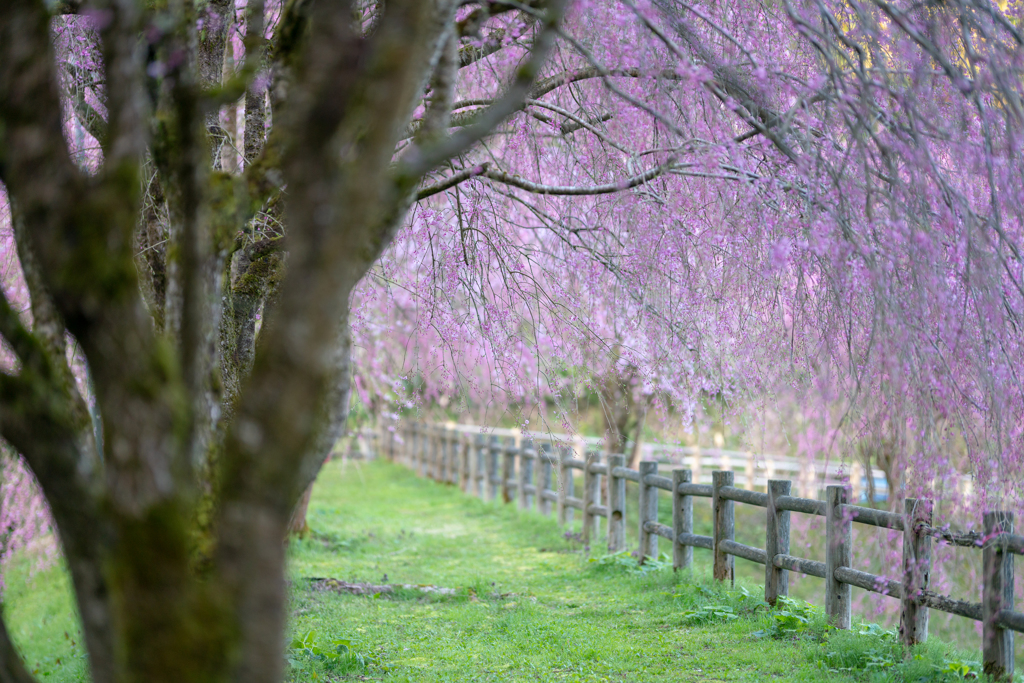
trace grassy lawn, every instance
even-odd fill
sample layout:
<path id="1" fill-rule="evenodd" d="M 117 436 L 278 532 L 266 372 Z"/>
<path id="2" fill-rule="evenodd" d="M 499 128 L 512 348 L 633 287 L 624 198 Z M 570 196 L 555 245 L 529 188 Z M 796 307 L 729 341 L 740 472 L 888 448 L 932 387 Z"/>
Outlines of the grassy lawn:
<path id="1" fill-rule="evenodd" d="M 302 648 L 293 649 L 296 680 L 361 676 L 397 681 L 684 681 L 955 680 L 937 671 L 971 658 L 933 643 L 905 664 L 891 633 L 857 634 L 826 632 L 820 612 L 796 602 L 782 615 L 766 614 L 756 585 L 742 581 L 734 592 L 723 592 L 706 578 L 706 564 L 699 563 L 694 575 L 679 576 L 663 565 L 641 574 L 627 557 L 589 560 L 551 519 L 506 505 L 484 503 L 447 486 L 417 478 L 408 469 L 386 463 L 331 463 L 322 474 L 311 507 L 310 522 L 315 534 L 291 547 L 290 573 L 294 588 L 293 631 L 328 652 L 332 641 L 346 640 L 350 655 L 325 665 Z M 425 585 L 454 590 L 452 594 L 404 589 L 375 598 L 315 589 L 309 578 L 330 577 L 354 583 Z"/>
<path id="2" fill-rule="evenodd" d="M 960 681 L 962 675 L 942 672 L 978 658 L 933 642 L 905 661 L 891 632 L 859 625 L 864 634 L 829 631 L 819 611 L 797 601 L 771 614 L 759 600 L 755 567 L 742 569 L 736 591 L 724 592 L 707 579 L 705 553 L 700 551 L 694 575 L 678 575 L 660 562 L 641 573 L 627 557 L 587 557 L 553 520 L 506 505 L 484 503 L 447 486 L 418 478 L 405 468 L 385 462 L 357 463 L 335 461 L 325 466 L 310 507 L 311 537 L 291 543 L 289 570 L 291 589 L 290 680 L 481 681 Z M 83 681 L 85 668 L 66 576 L 58 566 L 28 578 L 28 560 L 11 569 L 4 601 L 10 627 L 29 664 L 43 681 Z M 389 595 L 353 595 L 322 579 L 395 587 Z"/>

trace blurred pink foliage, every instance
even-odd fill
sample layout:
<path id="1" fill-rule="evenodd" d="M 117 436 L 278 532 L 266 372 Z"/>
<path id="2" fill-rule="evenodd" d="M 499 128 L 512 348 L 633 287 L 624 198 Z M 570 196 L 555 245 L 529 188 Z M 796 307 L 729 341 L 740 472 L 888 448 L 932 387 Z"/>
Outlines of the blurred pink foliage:
<path id="1" fill-rule="evenodd" d="M 56 557 L 57 545 L 52 535 L 52 524 L 48 507 L 33 476 L 20 457 L 8 451 L 4 444 L 0 441 L 0 592 L 5 586 L 5 569 L 14 554 L 27 547 L 33 550 L 33 568 L 37 570 L 48 566 Z M 28 296 L 16 255 L 6 197 L 0 187 L 0 285 L 12 304 L 27 312 Z M 0 344 L 0 369 L 11 370 L 14 362 L 13 356 L 6 347 Z"/>

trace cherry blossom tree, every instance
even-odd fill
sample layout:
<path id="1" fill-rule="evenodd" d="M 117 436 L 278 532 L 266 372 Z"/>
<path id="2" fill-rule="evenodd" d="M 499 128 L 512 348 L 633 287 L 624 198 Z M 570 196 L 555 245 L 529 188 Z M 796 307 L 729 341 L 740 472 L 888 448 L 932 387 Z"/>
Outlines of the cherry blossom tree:
<path id="1" fill-rule="evenodd" d="M 349 388 L 348 300 L 351 290 L 394 236 L 425 174 L 480 140 L 519 106 L 543 67 L 562 11 L 562 2 L 545 2 L 522 61 L 492 85 L 496 100 L 473 126 L 449 135 L 451 72 L 462 27 L 488 19 L 488 7 L 459 11 L 461 2 L 288 3 L 281 7 L 250 1 L 243 9 L 245 51 L 240 70 L 224 72 L 233 3 L 44 2 L 20 0 L 0 7 L 0 180 L 6 189 L 31 311 L 27 320 L 5 295 L 0 301 L 0 332 L 16 358 L 16 367 L 0 376 L 0 435 L 25 457 L 51 506 L 79 606 L 93 681 L 280 680 L 285 604 L 283 536 L 292 510 L 345 421 Z M 226 132 L 218 111 L 246 98 L 242 173 L 224 171 Z M 65 356 L 69 336 L 83 350 L 102 422 L 97 430 Z M 5 632 L 0 631 L 0 665 L 5 680 L 30 680 Z M 68 115 L 100 149 L 83 157 L 69 144 Z M 413 117 L 418 121 L 412 145 L 400 145 Z M 268 18 L 276 21 L 270 42 L 265 41 Z M 211 546 L 196 549 L 197 535 Z"/>
<path id="2" fill-rule="evenodd" d="M 539 84 L 510 123 L 420 192 L 425 201 L 381 266 L 380 282 L 423 303 L 419 334 L 451 345 L 449 378 L 459 358 L 469 358 L 467 376 L 489 369 L 474 386 L 522 395 L 559 395 L 566 369 L 603 367 L 595 359 L 624 351 L 645 393 L 659 396 L 685 417 L 708 395 L 736 407 L 796 399 L 817 433 L 805 439 L 808 452 L 851 458 L 880 444 L 894 488 L 910 496 L 939 489 L 955 500 L 960 473 L 975 476 L 974 506 L 1021 507 L 1022 457 L 1019 321 L 1022 308 L 1018 164 L 1019 38 L 1016 7 L 964 1 L 934 12 L 881 3 L 790 2 L 769 7 L 732 1 L 712 8 L 665 2 L 584 3 L 567 19 L 555 58 L 565 73 Z M 457 123 L 488 102 L 476 92 L 485 75 L 460 72 L 465 95 L 455 103 Z M 484 365 L 465 349 L 482 343 L 496 361 Z"/>
<path id="3" fill-rule="evenodd" d="M 392 391 L 425 376 L 496 403 L 551 400 L 561 421 L 580 387 L 629 376 L 631 396 L 669 407 L 685 420 L 708 395 L 730 405 L 796 395 L 821 424 L 807 448 L 820 450 L 889 430 L 907 494 L 950 484 L 960 468 L 980 482 L 976 504 L 1021 508 L 1022 447 L 1020 210 L 1021 41 L 1016 7 L 966 0 L 925 8 L 898 3 L 732 0 L 705 7 L 678 0 L 577 1 L 568 11 L 556 0 L 333 2 L 318 0 L 142 3 L 131 0 L 14 0 L 0 6 L 0 169 L 27 301 L 0 297 L 0 332 L 14 358 L 0 376 L 0 435 L 23 456 L 50 505 L 78 602 L 94 681 L 280 680 L 285 607 L 283 540 L 290 516 L 345 424 L 354 356 L 359 386 Z M 0 677 L 31 681 L 0 629 Z M 67 361 L 69 339 L 82 353 L 78 372 Z"/>

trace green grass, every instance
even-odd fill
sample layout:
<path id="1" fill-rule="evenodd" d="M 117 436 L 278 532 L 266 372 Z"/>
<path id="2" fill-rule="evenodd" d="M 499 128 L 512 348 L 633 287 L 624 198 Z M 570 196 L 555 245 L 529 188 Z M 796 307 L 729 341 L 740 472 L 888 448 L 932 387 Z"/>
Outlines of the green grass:
<path id="1" fill-rule="evenodd" d="M 34 552 L 24 552 L 17 555 L 5 569 L 3 598 L 4 616 L 11 635 L 21 652 L 27 667 L 42 681 L 61 683 L 86 680 L 87 665 L 80 633 L 80 624 L 71 593 L 70 579 L 63 565 L 51 566 L 41 571 L 36 571 L 36 558 Z"/>
<path id="2" fill-rule="evenodd" d="M 346 640 L 345 656 L 334 659 L 294 650 L 294 680 L 335 679 L 362 675 L 389 681 L 848 681 L 959 680 L 938 670 L 959 665 L 970 658 L 934 642 L 905 663 L 893 633 L 876 627 L 863 634 L 838 633 L 827 628 L 821 612 L 799 601 L 771 614 L 758 597 L 761 588 L 742 580 L 737 591 L 727 592 L 708 581 L 703 563 L 690 575 L 676 575 L 662 562 L 641 573 L 629 557 L 587 558 L 551 519 L 506 505 L 484 503 L 447 486 L 417 478 L 407 469 L 384 462 L 364 464 L 333 462 L 321 474 L 309 513 L 314 535 L 290 548 L 290 576 L 293 585 L 292 630 L 329 653 L 331 640 Z M 350 582 L 428 585 L 454 589 L 453 596 L 402 590 L 394 596 L 367 597 L 310 590 L 308 577 L 332 577 Z"/>
<path id="3" fill-rule="evenodd" d="M 772 612 L 760 601 L 755 572 L 741 573 L 736 591 L 725 591 L 707 579 L 705 553 L 698 551 L 694 574 L 677 575 L 663 562 L 653 562 L 641 572 L 629 556 L 589 557 L 553 520 L 506 505 L 478 501 L 451 487 L 415 477 L 408 469 L 385 462 L 350 463 L 335 461 L 324 467 L 308 513 L 313 534 L 289 546 L 290 614 L 289 676 L 291 680 L 480 681 L 961 681 L 960 674 L 940 671 L 964 666 L 971 657 L 933 641 L 905 661 L 892 631 L 859 625 L 856 633 L 831 631 L 819 610 L 796 599 Z M 82 681 L 85 669 L 66 575 L 59 566 L 28 579 L 27 559 L 9 570 L 5 609 L 13 635 L 42 681 Z M 373 597 L 313 589 L 314 576 L 351 582 L 408 584 L 393 594 Z M 440 587 L 451 592 L 421 590 L 420 586 Z"/>

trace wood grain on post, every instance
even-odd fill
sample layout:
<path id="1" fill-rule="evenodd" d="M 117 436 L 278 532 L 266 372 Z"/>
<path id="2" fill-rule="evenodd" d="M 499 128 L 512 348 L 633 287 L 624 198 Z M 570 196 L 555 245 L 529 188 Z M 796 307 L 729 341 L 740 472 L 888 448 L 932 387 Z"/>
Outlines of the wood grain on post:
<path id="1" fill-rule="evenodd" d="M 622 453 L 608 456 L 608 472 L 607 476 L 608 506 L 607 531 L 608 550 L 609 554 L 617 553 L 626 549 L 625 509 L 626 505 L 626 480 L 614 474 L 614 468 L 625 466 L 625 457 Z"/>
<path id="2" fill-rule="evenodd" d="M 1014 554 L 1006 551 L 998 544 L 990 541 L 983 548 L 983 573 L 984 581 L 982 599 L 983 640 L 982 645 L 983 671 L 996 681 L 1012 681 L 1014 670 L 1014 636 L 1012 630 L 1000 626 L 996 621 L 1001 610 L 1012 610 L 1014 601 Z M 998 511 L 985 513 L 983 517 L 984 536 L 990 539 L 1001 533 L 1014 533 L 1014 517 L 1012 512 Z"/>
<path id="3" fill-rule="evenodd" d="M 837 628 L 848 630 L 851 626 L 851 601 L 852 587 L 837 580 L 833 574 L 838 567 L 849 567 L 851 563 L 852 537 L 852 520 L 843 512 L 841 505 L 847 504 L 847 489 L 843 486 L 826 486 L 826 596 L 825 601 L 826 615 L 830 623 Z"/>
<path id="4" fill-rule="evenodd" d="M 556 503 L 556 512 L 558 524 L 564 527 L 571 523 L 573 510 L 566 505 L 566 498 L 574 496 L 574 487 L 573 470 L 566 464 L 571 457 L 571 450 L 566 447 L 560 447 L 558 450 L 559 454 L 558 495 Z"/>
<path id="5" fill-rule="evenodd" d="M 534 497 L 528 490 L 533 486 L 534 474 L 534 464 L 536 457 L 536 453 L 532 439 L 523 439 L 520 451 L 520 463 L 518 483 L 519 503 L 519 508 L 523 510 L 528 510 L 533 507 Z"/>
<path id="6" fill-rule="evenodd" d="M 600 463 L 600 452 L 585 453 L 584 458 L 585 463 L 584 474 L 584 492 L 582 518 L 582 532 L 584 544 L 588 546 L 597 540 L 599 532 L 599 517 L 591 512 L 591 505 L 600 505 L 600 475 L 591 471 L 591 465 Z"/>
<path id="7" fill-rule="evenodd" d="M 487 452 L 486 467 L 486 501 L 493 501 L 498 498 L 499 483 L 498 479 L 501 471 L 499 464 L 501 457 L 502 450 L 500 438 L 496 435 L 490 436 L 490 445 Z"/>
<path id="8" fill-rule="evenodd" d="M 672 545 L 673 549 L 673 567 L 674 571 L 691 569 L 693 557 L 693 547 L 689 545 L 684 545 L 679 542 L 680 533 L 692 534 L 693 522 L 693 511 L 692 496 L 679 493 L 679 485 L 692 482 L 692 473 L 691 469 L 677 468 L 672 470 L 672 503 L 673 517 L 672 521 L 673 533 Z"/>
<path id="9" fill-rule="evenodd" d="M 516 452 L 515 441 L 514 437 L 507 437 L 503 452 L 501 480 L 502 499 L 504 503 L 509 503 L 513 500 L 510 482 L 515 472 L 515 464 Z"/>
<path id="10" fill-rule="evenodd" d="M 551 461 L 552 447 L 549 441 L 545 441 L 540 446 L 539 476 L 537 485 L 538 491 L 537 498 L 538 510 L 542 515 L 550 516 L 552 512 L 552 502 L 549 496 L 553 491 L 553 467 Z"/>
<path id="11" fill-rule="evenodd" d="M 656 475 L 658 471 L 658 462 L 642 461 L 638 464 L 639 476 L 639 503 L 638 526 L 639 533 L 638 562 L 642 564 L 646 558 L 658 559 L 658 536 L 646 529 L 646 522 L 658 523 L 658 489 L 644 482 L 647 475 Z"/>
<path id="12" fill-rule="evenodd" d="M 788 596 L 788 570 L 779 568 L 774 565 L 774 557 L 781 554 L 788 555 L 790 550 L 790 511 L 778 510 L 774 501 L 779 497 L 790 495 L 792 482 L 788 480 L 769 480 L 767 486 L 768 501 L 766 507 L 766 550 L 765 601 L 772 606 L 776 606 L 778 598 Z"/>
<path id="13" fill-rule="evenodd" d="M 723 498 L 720 494 L 722 487 L 733 486 L 734 478 L 734 473 L 730 471 L 712 471 L 713 541 L 713 575 L 716 581 L 729 581 L 730 585 L 734 585 L 734 557 L 726 553 L 720 548 L 721 541 L 734 541 L 735 526 L 733 501 Z"/>
<path id="14" fill-rule="evenodd" d="M 932 505 L 931 500 L 907 498 L 905 504 L 903 547 L 903 595 L 901 601 L 901 613 L 900 630 L 901 640 L 906 648 L 926 641 L 928 633 L 929 610 L 921 601 L 921 592 L 928 588 L 932 561 L 931 554 L 931 536 L 918 532 L 918 525 L 922 523 L 932 526 Z"/>

